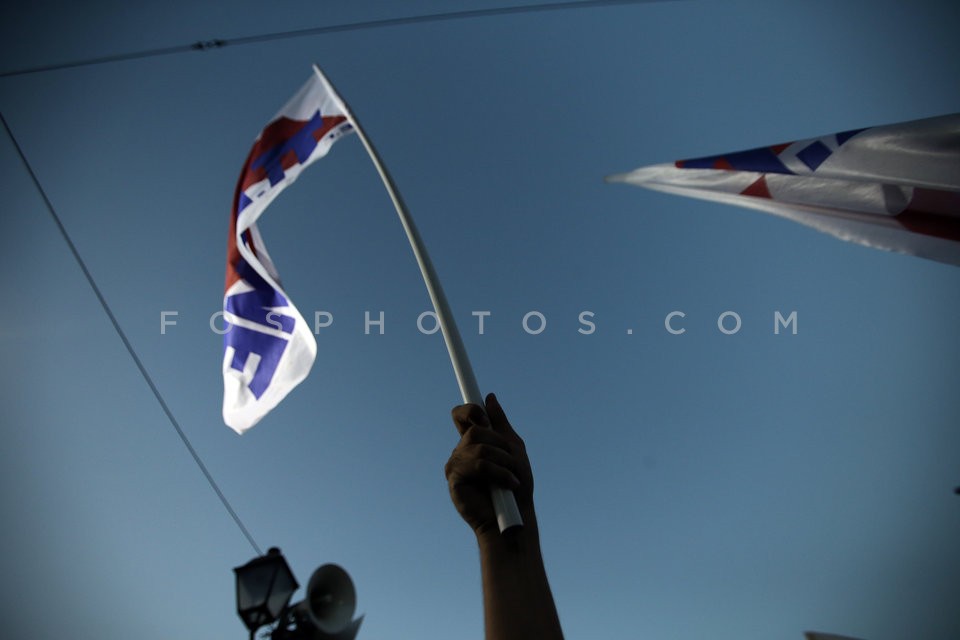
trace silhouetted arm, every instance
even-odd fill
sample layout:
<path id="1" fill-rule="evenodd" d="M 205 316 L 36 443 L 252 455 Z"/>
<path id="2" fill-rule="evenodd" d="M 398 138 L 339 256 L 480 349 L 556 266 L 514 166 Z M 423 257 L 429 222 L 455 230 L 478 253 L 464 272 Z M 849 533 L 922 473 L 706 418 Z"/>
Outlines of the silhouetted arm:
<path id="1" fill-rule="evenodd" d="M 533 477 L 523 441 L 514 431 L 496 398 L 492 394 L 486 397 L 486 413 L 475 404 L 455 407 L 451 415 L 462 438 L 445 466 L 451 497 L 458 511 L 475 533 L 480 553 L 486 640 L 561 640 L 563 636 L 541 555 L 537 522 L 533 502 Z M 513 490 L 525 525 L 499 533 L 489 493 L 491 484 Z"/>

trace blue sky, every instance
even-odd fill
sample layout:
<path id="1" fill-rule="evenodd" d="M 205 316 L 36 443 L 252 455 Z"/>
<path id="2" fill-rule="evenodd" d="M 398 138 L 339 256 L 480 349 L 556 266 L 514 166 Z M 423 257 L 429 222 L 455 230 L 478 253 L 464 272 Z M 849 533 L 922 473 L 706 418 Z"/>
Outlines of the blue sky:
<path id="1" fill-rule="evenodd" d="M 644 165 L 958 111 L 960 54 L 954 30 L 960 11 L 949 3 L 823 2 L 796 4 L 745 1 L 643 3 L 368 29 L 0 78 L 0 107 L 112 309 L 184 430 L 260 546 L 280 546 L 302 584 L 320 563 L 339 562 L 355 578 L 363 639 L 482 637 L 480 588 L 475 543 L 449 502 L 441 468 L 457 440 L 447 412 L 460 399 L 441 338 L 419 334 L 415 318 L 430 305 L 403 231 L 357 138 L 344 139 L 273 204 L 260 226 L 289 293 L 307 317 L 317 310 L 332 312 L 311 376 L 255 429 L 240 438 L 222 423 L 221 339 L 207 325 L 221 303 L 228 212 L 238 172 L 257 132 L 320 63 L 356 112 L 389 166 L 423 234 L 456 315 L 482 388 L 497 393 L 532 454 L 547 568 L 568 637 L 797 640 L 810 628 L 876 640 L 957 638 L 955 595 L 960 590 L 959 481 L 960 270 L 944 264 L 862 248 L 767 215 L 603 182 L 604 176 Z M 237 638 L 246 633 L 235 613 L 232 569 L 255 555 L 183 446 L 124 349 L 63 242 L 7 137 L 1 141 L 0 291 L 7 302 L 0 329 L 2 547 L 7 555 L 0 599 L 6 628 L 31 637 Z M 424 1 L 403 3 L 31 3 L 6 9 L 0 41 L 4 70 L 224 38 L 494 5 Z M 798 313 L 798 334 L 773 334 L 775 312 Z M 715 325 L 725 310 L 740 314 L 742 330 L 727 337 Z M 385 335 L 364 335 L 364 311 L 386 317 Z M 534 310 L 548 319 L 541 335 L 526 334 L 521 318 Z M 664 331 L 664 316 L 685 312 L 681 337 Z M 596 333 L 578 334 L 580 312 L 593 311 Z M 178 311 L 177 325 L 160 334 L 161 311 Z M 471 311 L 490 311 L 480 336 Z"/>

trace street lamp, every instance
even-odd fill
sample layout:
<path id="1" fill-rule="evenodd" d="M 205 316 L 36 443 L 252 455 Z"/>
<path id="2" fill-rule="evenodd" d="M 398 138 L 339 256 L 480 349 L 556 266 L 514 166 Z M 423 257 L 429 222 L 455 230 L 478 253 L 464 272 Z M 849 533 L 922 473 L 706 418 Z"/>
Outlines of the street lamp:
<path id="1" fill-rule="evenodd" d="M 292 572 L 278 548 L 274 547 L 269 549 L 267 554 L 254 559 L 242 566 L 234 568 L 236 576 L 236 593 L 238 614 L 248 628 L 252 640 L 256 629 L 276 621 L 287 606 L 291 597 L 299 586 Z"/>
<path id="2" fill-rule="evenodd" d="M 356 606 L 356 592 L 348 573 L 337 565 L 326 564 L 316 570 L 309 581 L 306 598 L 293 606 L 288 603 L 299 585 L 278 548 L 271 548 L 267 554 L 234 569 L 237 585 L 237 611 L 250 632 L 250 640 L 260 627 L 279 621 L 270 633 L 271 640 L 354 640 L 363 619 L 351 620 Z"/>

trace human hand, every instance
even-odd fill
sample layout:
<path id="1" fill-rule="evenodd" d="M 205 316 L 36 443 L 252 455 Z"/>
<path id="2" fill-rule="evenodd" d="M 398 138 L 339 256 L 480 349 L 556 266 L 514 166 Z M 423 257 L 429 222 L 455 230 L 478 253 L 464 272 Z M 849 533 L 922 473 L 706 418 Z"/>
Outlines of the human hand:
<path id="1" fill-rule="evenodd" d="M 499 531 L 495 512 L 490 497 L 490 487 L 495 486 L 513 491 L 525 524 L 533 525 L 533 477 L 524 442 L 514 430 L 495 396 L 491 393 L 485 398 L 486 412 L 475 404 L 459 405 L 452 410 L 452 418 L 461 438 L 446 464 L 445 471 L 452 500 L 459 513 L 478 536 Z"/>

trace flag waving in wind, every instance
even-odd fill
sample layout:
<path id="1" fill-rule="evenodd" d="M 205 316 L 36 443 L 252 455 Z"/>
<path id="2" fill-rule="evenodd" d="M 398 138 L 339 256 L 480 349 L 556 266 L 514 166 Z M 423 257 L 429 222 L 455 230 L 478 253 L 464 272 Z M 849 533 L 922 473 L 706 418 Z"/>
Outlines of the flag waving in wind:
<path id="1" fill-rule="evenodd" d="M 254 425 L 308 375 L 316 355 L 316 343 L 310 329 L 279 284 L 278 274 L 270 259 L 255 224 L 267 205 L 310 163 L 326 154 L 334 142 L 348 132 L 355 132 L 368 153 L 392 201 L 419 266 L 440 327 L 464 402 L 483 405 L 483 399 L 443 290 L 415 224 L 381 158 L 349 109 L 315 64 L 315 74 L 264 129 L 245 163 L 235 194 L 229 239 L 224 314 L 229 329 L 224 337 L 223 369 L 225 390 L 223 411 L 225 423 L 240 434 Z M 512 492 L 497 486 L 489 487 L 500 532 L 524 523 Z"/>
<path id="2" fill-rule="evenodd" d="M 223 416 L 226 424 L 240 434 L 253 426 L 307 376 L 316 356 L 316 341 L 308 325 L 281 286 L 278 273 L 270 258 L 256 224 L 267 207 L 282 190 L 292 183 L 306 166 L 325 155 L 337 139 L 354 130 L 349 115 L 341 100 L 319 74 L 315 74 L 287 103 L 258 136 L 241 172 L 231 211 L 223 311 L 226 327 L 223 362 L 224 392 Z"/>
<path id="3" fill-rule="evenodd" d="M 960 265 L 960 113 L 941 117 L 851 131 L 779 145 L 640 168 L 632 172 L 607 178 L 611 182 L 624 182 L 656 190 L 763 210 L 844 239 L 874 247 Z"/>

